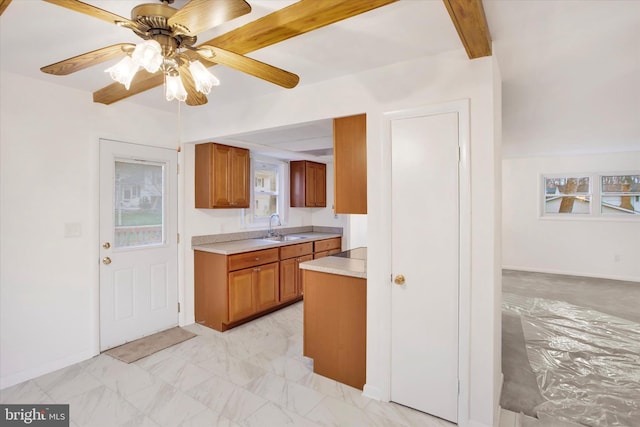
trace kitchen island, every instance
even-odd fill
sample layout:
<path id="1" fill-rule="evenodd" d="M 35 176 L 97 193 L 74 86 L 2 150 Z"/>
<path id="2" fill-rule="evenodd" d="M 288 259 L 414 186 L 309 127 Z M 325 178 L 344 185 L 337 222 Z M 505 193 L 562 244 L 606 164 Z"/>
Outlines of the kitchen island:
<path id="1" fill-rule="evenodd" d="M 304 294 L 304 340 L 303 355 L 314 360 L 314 372 L 356 388 L 363 389 L 366 379 L 366 248 L 358 248 L 327 257 L 300 264 Z"/>

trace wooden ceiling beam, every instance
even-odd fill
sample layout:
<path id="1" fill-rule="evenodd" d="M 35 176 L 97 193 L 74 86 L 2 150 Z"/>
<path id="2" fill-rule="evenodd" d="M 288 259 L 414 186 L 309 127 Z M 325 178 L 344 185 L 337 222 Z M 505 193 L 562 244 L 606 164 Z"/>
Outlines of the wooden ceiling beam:
<path id="1" fill-rule="evenodd" d="M 0 15 L 2 15 L 2 14 L 9 5 L 11 2 L 11 0 L 0 0 Z"/>
<path id="2" fill-rule="evenodd" d="M 492 55 L 492 50 L 491 37 L 484 10 L 481 0 L 443 0 L 469 58 L 473 59 Z"/>
<path id="3" fill-rule="evenodd" d="M 272 13 L 231 31 L 199 44 L 216 46 L 240 54 L 245 54 L 280 42 L 288 39 L 392 3 L 398 0 L 301 0 L 296 3 Z M 162 76 L 153 75 L 138 79 L 137 75 L 131 85 L 130 90 L 126 90 L 122 84 L 114 83 L 93 93 L 94 102 L 109 104 L 145 91 L 162 83 Z"/>

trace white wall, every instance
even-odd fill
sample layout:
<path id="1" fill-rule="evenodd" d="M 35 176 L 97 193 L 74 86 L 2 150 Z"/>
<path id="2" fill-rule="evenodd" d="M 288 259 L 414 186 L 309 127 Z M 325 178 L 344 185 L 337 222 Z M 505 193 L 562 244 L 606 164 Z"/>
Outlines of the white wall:
<path id="1" fill-rule="evenodd" d="M 639 219 L 613 220 L 588 218 L 574 219 L 540 217 L 540 175 L 546 173 L 586 173 L 593 172 L 638 171 L 640 167 L 640 150 L 636 151 L 596 154 L 509 158 L 503 160 L 503 264 L 505 268 L 523 270 L 598 277 L 625 280 L 640 281 L 640 253 L 637 236 L 640 236 L 640 223 Z"/>
<path id="2" fill-rule="evenodd" d="M 496 65 L 490 57 L 469 62 L 463 50 L 431 58 L 422 58 L 371 71 L 250 100 L 242 99 L 236 104 L 225 104 L 214 110 L 196 111 L 185 119 L 185 141 L 204 141 L 218 135 L 229 135 L 291 124 L 362 113 L 367 113 L 368 185 L 368 293 L 367 388 L 383 400 L 389 396 L 389 345 L 388 325 L 390 318 L 389 291 L 390 263 L 389 164 L 388 135 L 383 134 L 385 112 L 466 98 L 471 98 L 472 228 L 471 304 L 470 323 L 473 338 L 470 344 L 471 374 L 469 396 L 470 411 L 467 420 L 460 420 L 462 425 L 496 425 L 495 413 L 498 403 L 495 393 L 499 389 L 500 371 L 495 362 L 500 340 L 495 323 L 500 282 L 499 173 L 499 145 L 495 145 L 495 81 Z M 197 234 L 203 229 L 204 218 L 187 203 L 185 221 L 199 223 Z M 207 122 L 211 131 L 197 124 Z M 185 167 L 193 167 L 187 160 Z M 213 96 L 209 103 L 216 103 Z"/>
<path id="3" fill-rule="evenodd" d="M 1 288 L 2 295 L 0 367 L 3 387 L 89 357 L 97 352 L 97 298 L 98 274 L 97 193 L 98 137 L 174 147 L 172 123 L 178 118 L 123 102 L 109 106 L 93 104 L 87 94 L 2 73 L 2 149 Z M 388 394 L 390 338 L 384 331 L 389 321 L 390 236 L 388 135 L 383 134 L 385 112 L 466 98 L 471 100 L 472 225 L 471 312 L 469 415 L 461 424 L 494 426 L 497 403 L 494 393 L 501 376 L 495 365 L 497 337 L 495 324 L 495 293 L 500 284 L 495 269 L 499 249 L 496 245 L 499 199 L 494 122 L 495 65 L 490 57 L 469 62 L 463 50 L 437 57 L 422 58 L 351 76 L 249 100 L 239 98 L 238 103 L 184 111 L 182 141 L 201 141 L 223 136 L 291 124 L 367 112 L 369 188 L 367 244 L 369 248 L 367 385 L 384 399 Z M 192 294 L 193 254 L 188 247 L 191 235 L 237 231 L 239 221 L 226 212 L 193 209 L 193 150 L 187 144 L 180 156 L 184 171 L 180 178 L 184 204 L 180 208 L 183 258 L 185 311 L 181 323 L 193 318 Z M 64 223 L 80 222 L 84 234 L 78 239 L 63 238 Z M 303 213 L 293 221 L 310 225 L 314 214 Z M 57 100 L 55 108 L 43 105 L 42 99 Z M 215 104 L 215 95 L 208 102 Z"/>
<path id="4" fill-rule="evenodd" d="M 0 81 L 0 201 L 0 387 L 5 387 L 88 358 L 98 353 L 98 160 L 98 138 L 102 138 L 172 147 L 177 146 L 171 126 L 176 117 L 123 102 L 109 107 L 92 102 L 90 93 L 77 91 L 3 72 Z M 64 238 L 66 223 L 80 223 L 82 235 L 74 238 Z"/>

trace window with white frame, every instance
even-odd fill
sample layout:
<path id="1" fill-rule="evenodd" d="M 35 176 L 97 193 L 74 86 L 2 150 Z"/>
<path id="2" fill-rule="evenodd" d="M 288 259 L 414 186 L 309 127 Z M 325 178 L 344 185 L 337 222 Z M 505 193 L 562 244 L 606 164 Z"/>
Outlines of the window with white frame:
<path id="1" fill-rule="evenodd" d="M 544 214 L 591 214 L 591 181 L 589 176 L 571 175 L 566 176 L 544 176 Z"/>
<path id="2" fill-rule="evenodd" d="M 632 215 L 640 215 L 640 175 L 602 175 L 600 179 L 601 190 L 600 211 L 603 215 L 621 215 L 625 216 Z"/>
<path id="3" fill-rule="evenodd" d="M 285 220 L 284 180 L 285 172 L 285 163 L 277 159 L 261 158 L 252 158 L 252 189 L 250 217 L 249 222 L 258 225 L 267 224 L 271 215 L 278 214 L 282 224 Z"/>
<path id="4" fill-rule="evenodd" d="M 542 176 L 542 215 L 549 217 L 575 217 L 590 218 L 623 217 L 640 219 L 640 174 L 634 173 L 628 174 L 618 173 L 609 174 L 580 174 L 546 175 Z"/>

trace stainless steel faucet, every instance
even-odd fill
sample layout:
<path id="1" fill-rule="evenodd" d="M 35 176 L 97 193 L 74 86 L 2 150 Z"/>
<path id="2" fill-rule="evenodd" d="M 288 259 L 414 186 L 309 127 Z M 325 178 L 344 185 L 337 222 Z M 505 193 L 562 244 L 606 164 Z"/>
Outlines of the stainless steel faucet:
<path id="1" fill-rule="evenodd" d="M 272 221 L 275 216 L 278 220 L 278 224 L 277 222 L 276 226 L 281 226 L 280 218 L 278 214 L 276 213 L 275 213 L 271 215 L 269 219 L 269 227 L 268 236 L 270 237 L 275 235 L 276 233 L 273 231 L 272 226 Z"/>

